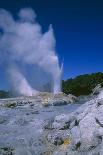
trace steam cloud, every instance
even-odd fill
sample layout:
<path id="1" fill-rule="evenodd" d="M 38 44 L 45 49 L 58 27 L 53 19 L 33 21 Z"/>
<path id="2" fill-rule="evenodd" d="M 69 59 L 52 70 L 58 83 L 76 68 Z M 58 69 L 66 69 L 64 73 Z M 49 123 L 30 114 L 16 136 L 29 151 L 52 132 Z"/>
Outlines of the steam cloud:
<path id="1" fill-rule="evenodd" d="M 24 8 L 23 10 L 22 8 L 18 14 L 18 18 L 19 19 L 15 20 L 14 19 L 10 12 L 7 11 L 3 9 L 0 9 L 0 57 L 1 63 L 6 63 L 8 67 L 7 68 L 7 72 L 11 80 L 12 86 L 16 92 L 22 95 L 33 95 L 31 94 L 38 92 L 33 88 L 32 88 L 24 75 L 20 69 L 19 65 L 18 64 L 28 65 L 39 66 L 45 73 L 49 74 L 52 78 L 53 83 L 53 87 L 52 91 L 57 94 L 60 90 L 61 70 L 59 66 L 58 58 L 55 51 L 55 40 L 52 27 L 50 24 L 49 30 L 45 33 L 42 32 L 41 27 L 36 21 L 36 15 L 34 11 L 30 8 Z M 35 83 L 35 74 L 33 74 L 34 81 Z"/>

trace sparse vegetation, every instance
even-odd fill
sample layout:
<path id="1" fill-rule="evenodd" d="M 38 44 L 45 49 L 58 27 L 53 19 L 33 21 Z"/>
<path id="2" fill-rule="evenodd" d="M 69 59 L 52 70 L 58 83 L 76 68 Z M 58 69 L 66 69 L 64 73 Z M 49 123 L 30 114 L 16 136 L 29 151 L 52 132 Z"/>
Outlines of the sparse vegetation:
<path id="1" fill-rule="evenodd" d="M 15 102 L 11 103 L 7 103 L 5 106 L 8 108 L 15 108 L 17 106 Z"/>
<path id="2" fill-rule="evenodd" d="M 3 147 L 1 148 L 0 149 L 0 154 L 5 155 L 14 155 L 14 148 L 7 147 Z"/>
<path id="3" fill-rule="evenodd" d="M 76 150 L 78 150 L 80 148 L 81 144 L 81 142 L 78 142 L 76 145 Z"/>

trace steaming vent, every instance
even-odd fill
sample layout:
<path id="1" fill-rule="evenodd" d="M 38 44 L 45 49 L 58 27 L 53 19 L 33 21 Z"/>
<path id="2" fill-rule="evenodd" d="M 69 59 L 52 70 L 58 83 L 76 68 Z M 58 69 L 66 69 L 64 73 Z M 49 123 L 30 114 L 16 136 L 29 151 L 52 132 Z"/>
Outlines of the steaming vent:
<path id="1" fill-rule="evenodd" d="M 61 70 L 59 64 L 58 57 L 55 50 L 55 40 L 52 26 L 50 24 L 48 31 L 44 33 L 43 33 L 40 25 L 36 20 L 36 15 L 34 11 L 30 8 L 24 8 L 19 11 L 18 16 L 14 19 L 11 13 L 3 9 L 0 10 L 0 60 L 0 65 L 2 65 L 6 66 L 5 68 L 5 72 L 7 75 L 7 80 L 9 80 L 10 85 L 14 92 L 20 95 L 24 95 L 29 96 L 38 92 L 38 91 L 50 91 L 54 93 L 57 93 L 61 91 Z M 45 90 L 45 85 L 49 85 L 47 90 Z"/>

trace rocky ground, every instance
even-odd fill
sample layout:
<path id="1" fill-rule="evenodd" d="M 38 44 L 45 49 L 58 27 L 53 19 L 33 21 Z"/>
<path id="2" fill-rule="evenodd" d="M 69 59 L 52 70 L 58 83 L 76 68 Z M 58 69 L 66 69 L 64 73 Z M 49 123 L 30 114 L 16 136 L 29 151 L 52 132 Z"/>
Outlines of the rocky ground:
<path id="1" fill-rule="evenodd" d="M 78 104 L 79 103 L 77 98 L 71 95 L 66 95 L 61 93 L 55 96 L 49 93 L 41 93 L 37 95 L 32 97 L 25 97 L 0 100 L 0 155 L 102 155 L 103 153 L 103 138 L 102 140 L 103 134 L 103 100 L 97 92 L 95 96 L 90 96 L 84 105 Z M 101 90 L 99 93 L 101 94 Z"/>

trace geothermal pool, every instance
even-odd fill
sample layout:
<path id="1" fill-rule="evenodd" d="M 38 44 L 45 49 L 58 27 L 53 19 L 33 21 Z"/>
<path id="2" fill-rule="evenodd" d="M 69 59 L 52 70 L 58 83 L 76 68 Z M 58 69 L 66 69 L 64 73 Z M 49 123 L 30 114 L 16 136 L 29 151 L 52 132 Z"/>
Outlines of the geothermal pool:
<path id="1" fill-rule="evenodd" d="M 80 105 L 81 104 L 76 104 L 60 106 L 56 106 L 42 107 L 41 104 L 30 104 L 20 105 L 15 107 L 11 107 L 1 106 L 1 105 L 5 105 L 5 102 L 8 100 L 0 100 L 0 149 L 2 148 L 2 149 L 0 153 L 6 149 L 7 153 L 9 151 L 11 151 L 11 153 L 10 155 L 16 154 L 17 155 L 43 155 L 47 148 L 46 147 L 45 142 L 45 138 L 44 138 L 46 133 L 43 131 L 43 127 L 44 127 L 46 121 L 51 120 L 57 115 L 62 114 L 68 114 L 72 112 L 77 109 Z M 10 153 L 6 154 L 9 155 L 9 154 Z"/>

